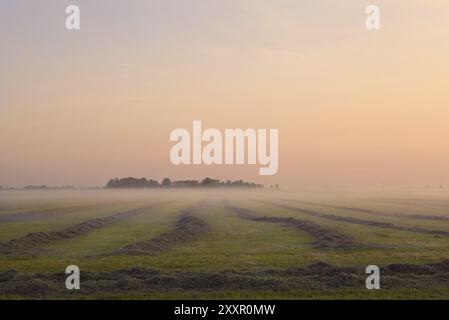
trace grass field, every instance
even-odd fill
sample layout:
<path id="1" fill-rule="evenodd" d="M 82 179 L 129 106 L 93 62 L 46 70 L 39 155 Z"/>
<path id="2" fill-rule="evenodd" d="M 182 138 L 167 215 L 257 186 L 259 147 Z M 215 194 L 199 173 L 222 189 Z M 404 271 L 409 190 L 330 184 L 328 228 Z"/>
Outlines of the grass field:
<path id="1" fill-rule="evenodd" d="M 394 193 L 329 193 L 248 191 L 120 190 L 6 191 L 0 191 L 0 297 L 6 299 L 93 299 L 172 299 L 177 298 L 200 299 L 244 298 L 263 299 L 379 299 L 383 298 L 414 299 L 449 299 L 449 196 L 443 191 L 429 191 Z M 81 291 L 68 291 L 65 287 L 65 267 L 75 264 L 81 269 Z M 381 290 L 367 290 L 365 286 L 365 267 L 375 264 L 381 268 Z"/>

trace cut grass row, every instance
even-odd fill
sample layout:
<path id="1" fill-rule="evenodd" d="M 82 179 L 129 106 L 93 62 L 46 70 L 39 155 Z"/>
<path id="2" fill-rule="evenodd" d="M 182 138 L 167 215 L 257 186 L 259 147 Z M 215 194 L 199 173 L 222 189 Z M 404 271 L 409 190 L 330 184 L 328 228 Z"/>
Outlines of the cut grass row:
<path id="1" fill-rule="evenodd" d="M 193 203 L 186 201 L 166 210 L 162 210 L 127 221 L 122 222 L 94 232 L 80 239 L 74 239 L 47 246 L 58 254 L 19 260 L 1 257 L 0 266 L 2 270 L 15 269 L 27 272 L 31 270 L 56 271 L 72 263 L 78 264 L 82 269 L 99 271 L 142 266 L 164 270 L 217 270 L 232 269 L 239 270 L 296 267 L 320 261 L 341 265 L 362 265 L 401 262 L 420 263 L 441 261 L 447 258 L 449 246 L 447 239 L 437 238 L 427 235 L 419 235 L 406 232 L 386 230 L 374 227 L 350 225 L 313 217 L 266 205 L 261 205 L 252 201 L 241 201 L 239 205 L 247 207 L 261 215 L 271 216 L 296 217 L 351 235 L 355 239 L 364 243 L 380 243 L 391 246 L 384 249 L 364 249 L 346 253 L 330 251 L 325 252 L 312 248 L 313 239 L 308 233 L 267 222 L 244 221 L 232 212 L 223 208 L 219 202 L 213 202 L 198 211 L 198 216 L 211 226 L 209 232 L 193 243 L 177 246 L 168 252 L 155 256 L 112 256 L 90 259 L 84 257 L 106 253 L 129 243 L 150 238 L 172 229 L 176 222 L 178 209 L 185 208 Z"/>

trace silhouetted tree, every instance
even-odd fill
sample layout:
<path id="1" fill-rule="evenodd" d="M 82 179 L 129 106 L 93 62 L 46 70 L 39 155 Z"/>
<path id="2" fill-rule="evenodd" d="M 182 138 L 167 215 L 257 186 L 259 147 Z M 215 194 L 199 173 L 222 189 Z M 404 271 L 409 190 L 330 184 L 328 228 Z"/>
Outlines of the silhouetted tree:
<path id="1" fill-rule="evenodd" d="M 166 188 L 170 187 L 183 188 L 191 188 L 202 187 L 206 188 L 217 187 L 226 187 L 233 188 L 231 187 L 239 188 L 237 187 L 254 188 L 263 188 L 264 186 L 260 184 L 245 182 L 242 180 L 234 181 L 228 180 L 225 182 L 221 182 L 220 180 L 207 177 L 200 182 L 196 180 L 184 180 L 176 181 L 172 182 L 169 178 L 164 178 L 160 184 L 155 180 L 148 180 L 144 178 L 137 179 L 137 178 L 128 177 L 126 178 L 115 178 L 108 181 L 105 188 L 155 188 L 162 187 Z"/>
<path id="2" fill-rule="evenodd" d="M 164 178 L 162 182 L 162 185 L 165 186 L 170 186 L 172 184 L 170 179 L 168 178 Z"/>

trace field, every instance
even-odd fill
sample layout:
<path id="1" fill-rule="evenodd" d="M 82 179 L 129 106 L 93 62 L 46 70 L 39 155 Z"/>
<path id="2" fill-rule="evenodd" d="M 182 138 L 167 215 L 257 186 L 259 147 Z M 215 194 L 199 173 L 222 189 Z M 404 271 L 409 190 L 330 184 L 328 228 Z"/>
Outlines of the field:
<path id="1" fill-rule="evenodd" d="M 198 299 L 396 299 L 449 299 L 449 196 L 444 190 L 427 190 L 402 192 L 330 193 L 260 191 L 174 190 L 114 190 L 0 191 L 0 299 L 171 299 L 177 298 Z M 70 291 L 65 288 L 65 267 L 76 264 L 81 270 L 81 291 Z M 365 285 L 367 265 L 378 265 L 381 270 L 381 290 L 367 290 Z"/>

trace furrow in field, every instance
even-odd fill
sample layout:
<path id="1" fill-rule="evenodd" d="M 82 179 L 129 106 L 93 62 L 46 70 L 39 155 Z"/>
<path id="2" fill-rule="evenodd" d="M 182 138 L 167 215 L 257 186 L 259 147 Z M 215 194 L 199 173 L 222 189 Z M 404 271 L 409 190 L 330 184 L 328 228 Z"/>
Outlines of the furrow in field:
<path id="1" fill-rule="evenodd" d="M 449 221 L 449 217 L 445 216 L 422 214 L 398 213 L 392 213 L 363 208 L 344 206 L 331 205 L 327 204 L 305 201 L 291 200 L 287 201 L 292 201 L 309 205 L 318 206 L 334 209 L 351 211 L 355 212 L 375 215 L 380 216 L 390 217 L 405 218 L 409 218 L 421 220 L 440 221 Z"/>
<path id="2" fill-rule="evenodd" d="M 277 206 L 285 209 L 298 212 L 304 214 L 321 218 L 334 221 L 349 223 L 367 226 L 379 227 L 403 231 L 425 234 L 440 236 L 449 236 L 449 232 L 441 230 L 435 230 L 418 227 L 406 226 L 397 225 L 392 223 L 386 222 L 381 222 L 372 220 L 368 220 L 351 217 L 334 215 L 335 214 L 327 214 L 320 212 L 308 209 L 298 207 L 294 207 L 273 202 L 262 201 L 262 202 Z"/>
<path id="3" fill-rule="evenodd" d="M 352 288 L 366 292 L 365 285 L 366 275 L 364 266 L 333 266 L 320 261 L 311 265 L 299 268 L 238 271 L 234 270 L 216 271 L 181 271 L 173 272 L 142 268 L 125 269 L 109 272 L 94 272 L 84 271 L 81 282 L 83 296 L 107 293 L 111 295 L 136 294 L 142 294 L 169 290 L 180 291 L 235 291 L 280 290 L 284 291 L 293 290 L 316 290 L 321 293 L 325 290 Z M 392 264 L 381 267 L 381 285 L 384 290 L 411 288 L 422 289 L 449 287 L 449 260 L 440 262 L 420 265 L 404 264 Z M 21 273 L 11 270 L 0 274 L 0 292 L 4 295 L 38 298 L 45 298 L 71 296 L 75 293 L 66 290 L 63 284 L 66 276 L 64 273 Z"/>
<path id="4" fill-rule="evenodd" d="M 34 254 L 42 251 L 39 246 L 53 242 L 76 238 L 77 237 L 83 236 L 98 229 L 103 228 L 118 222 L 132 218 L 145 212 L 153 208 L 152 206 L 148 207 L 140 208 L 118 213 L 110 216 L 88 220 L 61 230 L 56 231 L 31 233 L 25 236 L 2 243 L 0 243 L 0 254 L 10 255 L 13 254 Z"/>
<path id="5" fill-rule="evenodd" d="M 209 228 L 208 224 L 201 219 L 195 216 L 195 209 L 192 208 L 187 210 L 182 211 L 176 224 L 176 228 L 172 231 L 164 233 L 156 237 L 151 239 L 130 244 L 122 248 L 115 251 L 114 254 L 119 255 L 152 255 L 162 253 L 182 244 L 194 241 L 207 232 Z"/>
<path id="6" fill-rule="evenodd" d="M 233 211 L 241 218 L 253 221 L 277 223 L 287 225 L 308 233 L 314 237 L 313 247 L 320 249 L 353 249 L 370 247 L 368 245 L 362 244 L 355 241 L 351 236 L 344 234 L 332 229 L 326 228 L 318 224 L 313 222 L 290 217 L 275 217 L 259 216 L 249 210 L 232 206 L 226 203 L 225 204 L 226 208 Z"/>

